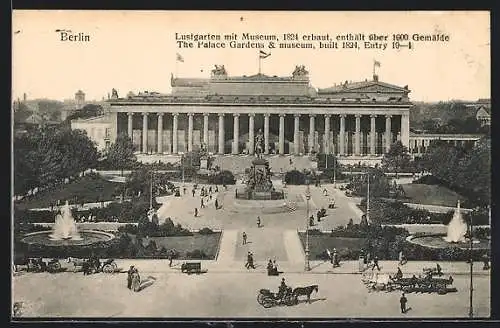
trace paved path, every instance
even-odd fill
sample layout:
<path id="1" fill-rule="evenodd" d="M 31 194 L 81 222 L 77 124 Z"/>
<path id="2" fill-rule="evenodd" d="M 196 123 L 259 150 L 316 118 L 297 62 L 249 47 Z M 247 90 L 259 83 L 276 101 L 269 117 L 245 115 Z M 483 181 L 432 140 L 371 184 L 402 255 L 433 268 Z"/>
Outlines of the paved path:
<path id="1" fill-rule="evenodd" d="M 466 318 L 468 314 L 469 294 L 468 296 L 469 281 L 467 276 L 456 276 L 453 284 L 459 292 L 445 295 L 408 293 L 408 306 L 412 308 L 407 314 L 401 314 L 399 310 L 399 293 L 374 292 L 370 293 L 362 283 L 359 275 L 284 274 L 287 284 L 294 287 L 316 284 L 320 287 L 317 293 L 312 293 L 312 304 L 302 302 L 294 306 L 278 306 L 266 309 L 259 305 L 256 300 L 258 289 L 266 288 L 276 292 L 282 277 L 270 277 L 262 273 L 250 271 L 230 273 L 194 275 L 181 274 L 177 271 L 158 273 L 149 272 L 140 269 L 143 290 L 135 294 L 126 288 L 126 274 L 107 275 L 103 274 L 85 276 L 73 273 L 50 274 L 46 273 L 31 273 L 15 277 L 13 281 L 14 294 L 13 302 L 22 302 L 23 317 L 97 317 L 112 318 L 135 317 L 161 317 L 165 318 L 210 317 L 216 319 L 223 317 L 254 318 L 305 318 L 389 318 L 398 319 L 412 317 L 443 318 L 457 317 Z M 474 278 L 474 291 L 473 308 L 475 317 L 488 317 L 490 313 L 490 279 L 486 276 Z M 42 284 L 45 288 L 33 288 Z"/>

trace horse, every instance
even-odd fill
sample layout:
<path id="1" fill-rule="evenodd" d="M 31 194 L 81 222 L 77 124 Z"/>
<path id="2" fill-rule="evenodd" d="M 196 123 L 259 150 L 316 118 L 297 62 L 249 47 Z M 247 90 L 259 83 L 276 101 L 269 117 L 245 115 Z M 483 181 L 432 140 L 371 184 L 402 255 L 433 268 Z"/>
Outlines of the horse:
<path id="1" fill-rule="evenodd" d="M 302 287 L 298 287 L 294 289 L 293 288 L 292 295 L 295 299 L 296 303 L 298 302 L 298 296 L 307 296 L 307 302 L 310 303 L 311 303 L 310 297 L 313 291 L 318 292 L 318 285 L 310 285 L 312 286 Z"/>

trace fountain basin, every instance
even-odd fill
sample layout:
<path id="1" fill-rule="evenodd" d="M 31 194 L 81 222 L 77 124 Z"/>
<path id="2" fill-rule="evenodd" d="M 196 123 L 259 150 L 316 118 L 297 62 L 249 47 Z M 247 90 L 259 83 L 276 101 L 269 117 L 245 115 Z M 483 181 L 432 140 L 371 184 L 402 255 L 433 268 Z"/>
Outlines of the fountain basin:
<path id="1" fill-rule="evenodd" d="M 24 236 L 21 240 L 24 243 L 32 245 L 55 246 L 84 246 L 93 244 L 99 242 L 104 242 L 109 241 L 115 238 L 113 234 L 105 232 L 93 230 L 84 230 L 79 232 L 80 238 L 76 239 L 63 239 L 55 240 L 50 237 L 53 231 L 44 231 L 29 233 Z"/>
<path id="2" fill-rule="evenodd" d="M 450 247 L 457 247 L 461 249 L 470 249 L 470 240 L 466 239 L 465 241 L 457 242 L 449 242 L 445 240 L 446 234 L 430 234 L 419 236 L 411 235 L 405 239 L 411 243 L 430 248 L 440 249 Z M 472 246 L 473 250 L 490 250 L 490 244 L 489 240 L 481 239 L 473 239 Z"/>

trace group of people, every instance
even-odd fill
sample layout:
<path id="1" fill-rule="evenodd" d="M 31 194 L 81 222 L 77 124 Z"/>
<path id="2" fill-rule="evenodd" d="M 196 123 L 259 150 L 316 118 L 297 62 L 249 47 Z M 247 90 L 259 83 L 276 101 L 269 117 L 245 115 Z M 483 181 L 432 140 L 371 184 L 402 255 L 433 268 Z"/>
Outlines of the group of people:
<path id="1" fill-rule="evenodd" d="M 267 274 L 270 276 L 277 276 L 283 272 L 278 271 L 278 266 L 277 268 L 276 260 L 273 260 L 273 262 L 270 258 L 267 267 Z"/>
<path id="2" fill-rule="evenodd" d="M 220 189 L 216 185 L 214 189 L 211 185 L 207 188 L 203 185 L 200 190 L 200 209 L 205 208 L 206 208 L 206 202 L 212 200 L 213 194 L 214 193 L 218 193 Z M 192 190 L 191 192 L 193 197 L 195 197 L 196 191 L 197 189 L 197 185 L 194 185 Z M 216 210 L 220 209 L 219 203 L 217 199 L 216 198 L 214 204 Z M 194 210 L 194 217 L 198 217 L 199 211 L 197 207 L 195 207 Z M 184 187 L 184 195 L 186 192 L 186 187 Z M 205 197 L 207 197 L 206 201 Z"/>
<path id="3" fill-rule="evenodd" d="M 132 283 L 133 275 L 136 274 L 138 275 L 139 273 L 138 269 L 134 266 L 132 265 L 127 272 L 127 288 L 130 289 L 132 288 Z"/>

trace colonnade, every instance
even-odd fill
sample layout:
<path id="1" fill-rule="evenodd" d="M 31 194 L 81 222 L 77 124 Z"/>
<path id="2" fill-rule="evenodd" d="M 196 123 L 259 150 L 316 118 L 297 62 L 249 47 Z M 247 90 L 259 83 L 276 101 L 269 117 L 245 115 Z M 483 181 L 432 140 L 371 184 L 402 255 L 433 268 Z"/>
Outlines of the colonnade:
<path id="1" fill-rule="evenodd" d="M 317 114 L 288 114 L 278 113 L 274 114 L 240 113 L 229 114 L 221 113 L 189 113 L 185 114 L 175 113 L 139 113 L 127 112 L 128 116 L 127 133 L 132 139 L 133 133 L 133 115 L 142 115 L 142 145 L 141 152 L 147 152 L 148 146 L 148 115 L 157 115 L 157 153 L 164 153 L 163 139 L 164 115 L 172 115 L 171 151 L 174 155 L 178 153 L 178 139 L 179 115 L 187 115 L 188 120 L 187 127 L 187 151 L 193 151 L 193 115 L 203 115 L 203 131 L 201 140 L 205 145 L 209 145 L 209 115 L 218 115 L 218 136 L 216 153 L 225 154 L 225 116 L 233 115 L 233 141 L 231 149 L 232 154 L 239 154 L 240 122 L 240 116 L 248 115 L 248 153 L 253 155 L 255 146 L 255 115 L 263 115 L 264 119 L 263 129 L 264 141 L 264 153 L 269 155 L 270 149 L 270 115 L 279 115 L 279 125 L 277 154 L 285 154 L 285 115 L 293 115 L 293 148 L 289 152 L 296 155 L 300 154 L 300 115 L 309 116 L 309 129 L 307 137 L 308 152 L 319 151 L 315 148 L 316 122 Z M 331 119 L 334 114 L 324 114 L 323 152 L 328 154 L 332 152 L 341 156 L 347 155 L 346 120 L 347 115 L 353 115 L 355 119 L 355 125 L 352 155 L 361 155 L 361 119 L 365 114 L 338 114 L 340 120 L 338 132 L 338 147 L 332 147 L 333 138 L 331 136 Z M 370 119 L 370 127 L 366 141 L 369 142 L 369 151 L 364 152 L 371 156 L 377 155 L 376 148 L 376 122 L 377 114 L 367 114 Z M 387 151 L 394 140 L 391 123 L 392 114 L 378 114 L 380 116 L 385 117 L 384 150 Z M 406 113 L 401 115 L 401 130 L 398 138 L 407 146 L 409 141 L 409 115 Z"/>

